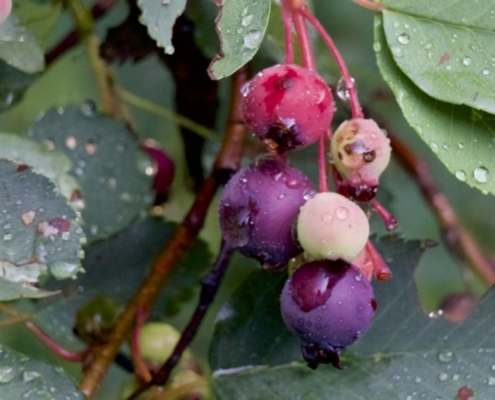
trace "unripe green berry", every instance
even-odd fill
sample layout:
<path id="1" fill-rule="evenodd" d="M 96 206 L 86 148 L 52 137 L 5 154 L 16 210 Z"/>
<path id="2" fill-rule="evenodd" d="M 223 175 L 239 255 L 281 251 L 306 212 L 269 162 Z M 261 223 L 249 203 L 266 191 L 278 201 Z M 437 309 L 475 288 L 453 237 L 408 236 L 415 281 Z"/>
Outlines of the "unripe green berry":
<path id="1" fill-rule="evenodd" d="M 364 247 L 368 239 L 369 233 L 369 223 L 366 215 L 360 207 L 345 197 L 337 193 L 325 192 L 316 195 L 302 206 L 297 220 L 297 236 L 300 244 L 310 257 L 320 260 L 324 259 L 335 260 L 340 259 L 350 262 L 355 258 Z"/>
<path id="2" fill-rule="evenodd" d="M 175 328 L 168 324 L 157 322 L 148 322 L 141 330 L 139 340 L 139 346 L 142 357 L 147 361 L 153 364 L 161 364 L 167 360 L 172 353 L 176 345 L 180 338 L 180 333 Z"/>
<path id="3" fill-rule="evenodd" d="M 353 119 L 348 121 L 343 122 L 334 134 L 332 138 L 331 147 L 331 151 L 335 167 L 343 179 L 345 184 L 349 186 L 348 190 L 351 196 L 359 200 L 368 200 L 374 197 L 379 180 L 378 178 L 388 165 L 391 153 L 390 141 L 376 123 L 376 122 L 370 119 Z M 357 189 L 357 196 L 355 193 Z"/>

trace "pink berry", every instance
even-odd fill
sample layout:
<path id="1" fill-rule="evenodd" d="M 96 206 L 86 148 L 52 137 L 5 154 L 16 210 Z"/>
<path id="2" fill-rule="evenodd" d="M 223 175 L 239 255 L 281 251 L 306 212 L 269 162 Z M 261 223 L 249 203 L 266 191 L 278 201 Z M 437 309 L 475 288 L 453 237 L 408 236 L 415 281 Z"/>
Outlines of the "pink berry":
<path id="1" fill-rule="evenodd" d="M 342 179 L 337 190 L 342 194 L 360 201 L 368 201 L 374 198 L 379 182 L 379 177 L 388 165 L 391 154 L 390 141 L 376 123 L 370 119 L 353 119 L 342 123 L 332 137 L 331 150 L 335 166 Z"/>
<path id="2" fill-rule="evenodd" d="M 308 200 L 301 208 L 297 221 L 297 237 L 300 244 L 310 257 L 319 260 L 325 259 L 332 260 L 341 259 L 351 263 L 367 243 L 369 233 L 369 223 L 366 215 L 360 207 L 345 197 L 337 193 L 323 192 Z"/>
<path id="3" fill-rule="evenodd" d="M 245 122 L 253 133 L 265 142 L 272 149 L 280 153 L 308 146 L 316 141 L 327 132 L 334 113 L 334 102 L 329 88 L 320 76 L 313 71 L 296 65 L 286 64 L 279 64 L 261 71 L 243 88 L 243 110 Z"/>
<path id="4" fill-rule="evenodd" d="M 12 8 L 12 0 L 0 0 L 0 23 L 1 23 L 10 15 Z"/>

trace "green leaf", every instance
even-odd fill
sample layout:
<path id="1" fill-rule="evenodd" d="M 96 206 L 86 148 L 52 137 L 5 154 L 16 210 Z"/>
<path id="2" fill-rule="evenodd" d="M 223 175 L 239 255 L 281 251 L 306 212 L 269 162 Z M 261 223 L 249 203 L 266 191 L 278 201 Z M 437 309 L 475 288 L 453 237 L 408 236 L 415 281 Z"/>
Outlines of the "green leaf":
<path id="1" fill-rule="evenodd" d="M 492 96 L 495 91 L 495 55 L 492 51 L 495 34 L 494 24 L 488 29 L 479 20 L 479 14 L 470 12 L 458 21 L 441 21 L 434 19 L 440 17 L 433 11 L 422 17 L 384 10 L 383 15 L 383 22 L 387 43 L 398 66 L 419 88 L 429 95 L 440 100 L 456 104 L 464 104 L 495 114 L 495 103 Z M 455 17 L 459 15 L 456 7 Z M 430 10 L 429 4 L 424 10 Z"/>
<path id="2" fill-rule="evenodd" d="M 377 17 L 375 25 L 375 48 L 381 74 L 390 86 L 408 122 L 432 149 L 438 157 L 457 178 L 480 190 L 484 193 L 495 193 L 495 170 L 492 169 L 495 145 L 495 130 L 493 126 L 494 116 L 465 106 L 455 105 L 436 100 L 428 96 L 413 84 L 401 71 L 395 63 L 385 41 L 381 18 Z"/>
<path id="3" fill-rule="evenodd" d="M 412 273 L 423 250 L 418 242 L 401 243 L 390 237 L 375 244 L 378 250 L 385 258 L 391 267 L 394 274 L 391 281 L 374 283 L 378 308 L 369 331 L 357 342 L 346 351 L 342 360 L 347 369 L 339 370 L 323 365 L 314 372 L 299 362 L 274 366 L 258 363 L 252 365 L 246 364 L 225 370 L 217 370 L 212 379 L 212 386 L 219 399 L 241 398 L 256 399 L 263 398 L 263 393 L 273 392 L 282 398 L 328 398 L 329 388 L 333 399 L 353 398 L 360 399 L 381 398 L 388 399 L 416 397 L 453 399 L 461 387 L 466 385 L 474 391 L 476 398 L 491 398 L 495 381 L 495 327 L 491 318 L 495 304 L 495 288 L 491 289 L 468 319 L 463 324 L 455 324 L 438 317 L 437 312 L 426 316 L 419 305 Z M 243 347 L 251 334 L 261 338 L 264 334 L 263 326 L 252 326 L 249 320 L 245 324 L 244 338 L 238 336 L 240 352 L 247 354 Z M 252 312 L 255 316 L 260 310 L 257 306 Z M 253 351 L 260 353 L 259 348 L 253 347 Z M 232 309 L 230 315 L 235 315 L 236 310 Z M 276 293 L 272 293 L 272 298 L 276 299 Z M 284 351 L 292 352 L 290 347 Z M 239 359 L 237 355 L 230 356 Z"/>
<path id="4" fill-rule="evenodd" d="M 152 191 L 152 166 L 150 158 L 141 151 L 138 144 L 123 124 L 95 111 L 93 103 L 87 102 L 80 106 L 52 109 L 47 112 L 33 124 L 28 135 L 33 139 L 65 154 L 72 160 L 74 167 L 72 173 L 80 183 L 85 206 L 82 216 L 85 223 L 84 228 L 90 242 L 108 237 L 123 229 L 151 204 L 154 197 Z"/>
<path id="5" fill-rule="evenodd" d="M 44 55 L 42 50 L 37 43 L 35 37 L 28 31 L 20 25 L 17 17 L 12 14 L 0 25 L 0 59 L 4 61 L 9 65 L 25 73 L 31 74 L 41 72 L 44 68 Z"/>
<path id="6" fill-rule="evenodd" d="M 136 221 L 127 229 L 107 240 L 94 243 L 87 250 L 83 263 L 86 273 L 76 282 L 66 282 L 61 298 L 57 298 L 52 304 L 44 307 L 36 314 L 35 319 L 45 330 L 62 343 L 71 344 L 76 338 L 66 333 L 74 325 L 73 314 L 96 295 L 103 295 L 114 299 L 117 304 L 125 304 L 147 274 L 155 258 L 176 225 L 154 217 L 148 217 Z M 204 271 L 210 267 L 211 256 L 206 244 L 198 240 L 172 273 L 157 303 L 156 313 L 159 317 L 168 316 L 177 312 L 184 301 L 189 300 L 193 290 L 197 288 Z M 55 325 L 52 320 L 58 321 Z"/>
<path id="7" fill-rule="evenodd" d="M 49 274 L 58 279 L 75 278 L 76 274 L 82 270 L 80 263 L 83 253 L 81 247 L 86 240 L 79 224 L 77 214 L 67 201 L 56 189 L 54 185 L 49 179 L 30 170 L 27 166 L 0 159 L 0 267 L 2 271 L 1 285 L 5 290 L 0 291 L 0 301 L 23 297 L 38 297 L 48 294 L 30 286 L 38 282 L 41 277 Z"/>
<path id="8" fill-rule="evenodd" d="M 138 0 L 138 5 L 142 11 L 141 22 L 147 26 L 149 35 L 157 42 L 158 46 L 163 47 L 166 54 L 173 54 L 174 50 L 172 43 L 172 31 L 176 18 L 182 14 L 186 5 L 186 0 L 169 0 L 165 1 L 161 0 Z"/>
<path id="9" fill-rule="evenodd" d="M 73 165 L 70 159 L 62 153 L 49 150 L 43 145 L 12 134 L 0 133 L 0 158 L 6 158 L 22 164 L 26 164 L 32 167 L 37 172 L 52 180 L 57 186 L 60 192 L 69 200 L 75 191 L 80 190 L 80 186 L 74 177 L 67 174 L 72 169 Z M 73 202 L 72 206 L 79 206 Z"/>
<path id="10" fill-rule="evenodd" d="M 11 66 L 0 60 L 0 99 L 4 99 L 0 104 L 0 113 L 8 109 L 20 101 L 25 91 L 37 78 L 39 74 L 27 74 Z"/>
<path id="11" fill-rule="evenodd" d="M 1 397 L 5 399 L 59 400 L 80 399 L 85 399 L 84 395 L 76 389 L 77 383 L 74 379 L 66 374 L 60 367 L 56 367 L 31 359 L 24 355 L 8 348 L 2 345 L 0 348 L 0 382 L 2 390 Z"/>
<path id="12" fill-rule="evenodd" d="M 271 0 L 260 0 L 256 2 L 246 2 L 239 0 L 234 0 L 219 2 L 221 9 L 216 21 L 217 29 L 221 44 L 221 49 L 220 54 L 216 55 L 212 61 L 209 68 L 209 73 L 212 79 L 222 79 L 232 74 L 253 58 L 259 48 L 264 37 L 270 14 Z"/>

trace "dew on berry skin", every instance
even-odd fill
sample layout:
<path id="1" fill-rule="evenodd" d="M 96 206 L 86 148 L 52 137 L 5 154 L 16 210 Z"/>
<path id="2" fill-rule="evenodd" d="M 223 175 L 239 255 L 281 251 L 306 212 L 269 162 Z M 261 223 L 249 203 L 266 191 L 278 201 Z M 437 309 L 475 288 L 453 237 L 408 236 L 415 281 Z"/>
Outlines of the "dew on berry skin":
<path id="1" fill-rule="evenodd" d="M 241 93 L 243 97 L 245 97 L 249 94 L 250 90 L 250 82 L 244 84 L 242 88 L 241 89 Z"/>
<path id="2" fill-rule="evenodd" d="M 325 224 L 332 224 L 333 219 L 333 215 L 330 213 L 324 213 L 326 214 L 322 214 L 321 219 Z"/>
<path id="3" fill-rule="evenodd" d="M 309 200 L 314 197 L 318 193 L 313 189 L 308 189 L 304 192 L 303 196 L 304 200 L 308 201 Z"/>
<path id="4" fill-rule="evenodd" d="M 338 219 L 343 220 L 347 219 L 348 218 L 349 212 L 347 208 L 344 207 L 340 207 L 336 209 L 335 213 Z"/>
<path id="5" fill-rule="evenodd" d="M 473 172 L 473 176 L 475 180 L 479 183 L 486 183 L 488 180 L 488 170 L 484 167 L 477 167 Z"/>

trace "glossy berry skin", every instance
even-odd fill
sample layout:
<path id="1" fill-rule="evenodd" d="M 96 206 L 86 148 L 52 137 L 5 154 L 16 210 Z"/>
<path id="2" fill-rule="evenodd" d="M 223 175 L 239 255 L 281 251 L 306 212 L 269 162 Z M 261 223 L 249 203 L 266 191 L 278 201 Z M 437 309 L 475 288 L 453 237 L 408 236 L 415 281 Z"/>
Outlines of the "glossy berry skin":
<path id="1" fill-rule="evenodd" d="M 257 259 L 267 267 L 282 267 L 293 257 L 300 253 L 301 249 L 291 234 L 292 224 L 305 200 L 305 195 L 313 190 L 312 182 L 298 170 L 290 167 L 281 159 L 277 157 L 268 157 L 238 171 L 229 181 L 225 187 L 221 196 L 219 209 L 220 223 L 223 238 L 227 244 L 237 249 L 245 255 Z"/>
<path id="2" fill-rule="evenodd" d="M 376 306 L 373 290 L 368 280 L 358 268 L 339 259 L 338 261 L 315 261 L 305 264 L 298 268 L 285 284 L 281 296 L 281 309 L 282 317 L 289 330 L 295 334 L 301 341 L 303 355 L 311 368 L 316 368 L 319 363 L 330 363 L 340 368 L 339 357 L 342 350 L 356 341 L 368 328 Z"/>
<path id="3" fill-rule="evenodd" d="M 156 173 L 153 179 L 152 189 L 155 191 L 155 204 L 157 205 L 161 204 L 167 200 L 175 173 L 175 165 L 173 161 L 170 157 L 161 147 L 157 142 L 151 139 L 147 139 L 141 144 L 141 149 L 149 155 L 153 161 L 156 169 Z"/>
<path id="4" fill-rule="evenodd" d="M 335 260 L 340 259 L 350 262 L 355 258 L 364 247 L 368 239 L 369 233 L 369 223 L 366 215 L 359 206 L 340 194 L 331 192 L 322 192 L 307 201 L 301 208 L 297 221 L 297 237 L 301 246 L 311 258 Z"/>
<path id="5" fill-rule="evenodd" d="M 376 123 L 370 119 L 353 119 L 342 123 L 332 137 L 331 150 L 335 167 L 342 178 L 339 188 L 339 192 L 360 201 L 368 201 L 374 198 L 378 187 L 379 177 L 388 165 L 391 154 L 390 141 Z"/>
<path id="6" fill-rule="evenodd" d="M 261 71 L 243 88 L 243 109 L 244 119 L 250 130 L 261 139 L 273 150 L 279 153 L 308 146 L 316 141 L 327 132 L 334 113 L 334 104 L 332 95 L 328 87 L 321 77 L 311 70 L 292 64 L 274 65 Z"/>

